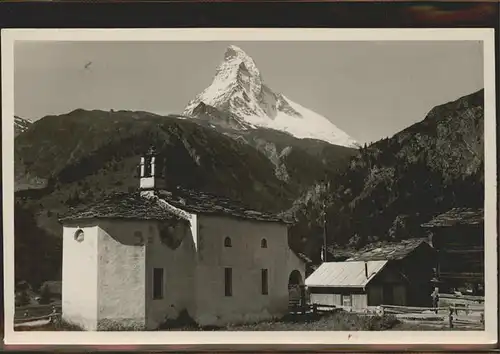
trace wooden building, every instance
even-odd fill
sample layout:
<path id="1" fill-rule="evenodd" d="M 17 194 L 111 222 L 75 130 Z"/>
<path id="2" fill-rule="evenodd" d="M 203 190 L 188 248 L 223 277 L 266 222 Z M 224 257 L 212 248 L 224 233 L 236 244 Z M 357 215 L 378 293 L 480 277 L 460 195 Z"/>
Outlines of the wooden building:
<path id="1" fill-rule="evenodd" d="M 437 252 L 437 274 L 439 281 L 440 292 L 452 292 L 459 289 L 474 295 L 482 295 L 484 291 L 484 209 L 460 209 L 456 208 L 438 216 L 421 226 L 428 230 L 433 246 Z"/>
<path id="2" fill-rule="evenodd" d="M 420 306 L 431 306 L 432 300 L 431 295 L 433 288 L 431 281 L 434 274 L 433 269 L 435 265 L 435 253 L 433 249 L 425 239 L 412 239 L 394 243 L 382 243 L 374 244 L 355 253 L 345 261 L 337 262 L 325 262 L 305 281 L 311 295 L 311 303 L 334 305 L 359 310 L 372 306 L 385 305 Z"/>
<path id="3" fill-rule="evenodd" d="M 306 285 L 309 289 L 311 302 L 322 305 L 333 305 L 355 311 L 363 310 L 370 306 L 377 306 L 383 304 L 389 304 L 406 305 L 407 301 L 407 280 L 397 270 L 390 266 L 388 261 L 348 261 L 344 262 L 325 262 L 306 280 Z"/>
<path id="4" fill-rule="evenodd" d="M 435 274 L 436 260 L 436 253 L 426 238 L 414 238 L 397 242 L 381 244 L 375 244 L 362 250 L 347 260 L 352 261 L 362 261 L 385 260 L 389 261 L 392 267 L 396 269 L 408 280 L 407 285 L 407 302 L 409 306 L 422 306 L 424 307 L 432 305 L 432 299 L 430 296 L 433 290 L 433 285 L 431 281 Z"/>

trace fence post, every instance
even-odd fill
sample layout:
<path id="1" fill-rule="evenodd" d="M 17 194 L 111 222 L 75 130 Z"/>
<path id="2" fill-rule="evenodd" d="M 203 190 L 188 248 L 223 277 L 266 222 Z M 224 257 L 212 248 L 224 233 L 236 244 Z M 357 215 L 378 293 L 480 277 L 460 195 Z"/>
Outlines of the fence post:
<path id="1" fill-rule="evenodd" d="M 316 314 L 317 312 L 317 304 L 315 303 L 314 302 L 312 306 L 313 312 L 313 314 Z"/>
<path id="2" fill-rule="evenodd" d="M 453 327 L 453 309 L 451 306 L 449 309 L 449 326 L 451 330 Z"/>
<path id="3" fill-rule="evenodd" d="M 54 323 L 55 321 L 55 308 L 56 307 L 52 306 L 52 310 L 49 318 L 50 323 Z"/>
<path id="4" fill-rule="evenodd" d="M 484 316 L 485 318 L 485 316 L 484 312 L 481 312 L 480 317 L 480 322 L 483 326 L 485 321 Z"/>
<path id="5" fill-rule="evenodd" d="M 57 317 L 58 315 L 56 307 L 53 304 L 52 309 L 52 311 L 50 316 L 49 319 L 50 323 L 54 324 L 56 323 L 58 318 Z"/>
<path id="6" fill-rule="evenodd" d="M 380 306 L 381 310 L 381 316 L 383 317 L 385 314 L 385 310 L 383 306 Z"/>

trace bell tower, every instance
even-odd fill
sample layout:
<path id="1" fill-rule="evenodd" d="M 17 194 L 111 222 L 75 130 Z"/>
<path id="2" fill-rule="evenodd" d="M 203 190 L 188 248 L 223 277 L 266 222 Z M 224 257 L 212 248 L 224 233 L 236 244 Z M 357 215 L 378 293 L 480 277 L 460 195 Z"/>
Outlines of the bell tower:
<path id="1" fill-rule="evenodd" d="M 160 158 L 158 156 L 154 147 L 151 147 L 144 156 L 141 157 L 140 166 L 140 184 L 139 188 L 142 196 L 153 195 L 155 190 L 159 189 L 164 188 L 164 180 L 162 174 L 162 169 L 163 165 Z"/>

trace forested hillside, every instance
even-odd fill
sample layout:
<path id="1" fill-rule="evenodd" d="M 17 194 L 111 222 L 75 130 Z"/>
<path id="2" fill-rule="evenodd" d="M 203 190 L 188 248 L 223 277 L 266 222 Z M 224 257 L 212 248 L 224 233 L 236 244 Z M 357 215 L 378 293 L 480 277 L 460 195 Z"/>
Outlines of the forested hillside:
<path id="1" fill-rule="evenodd" d="M 484 147 L 483 143 L 484 109 L 484 91 L 482 90 L 452 102 L 436 107 L 430 111 L 423 121 L 419 122 L 391 137 L 361 148 L 358 156 L 352 159 L 346 172 L 330 180 L 328 184 L 319 184 L 313 187 L 297 201 L 291 211 L 301 220 L 292 231 L 294 240 L 305 238 L 305 247 L 310 255 L 318 259 L 321 242 L 323 204 L 327 204 L 327 233 L 328 243 L 358 247 L 380 240 L 393 240 L 417 237 L 421 234 L 420 224 L 435 215 L 455 207 L 481 208 L 484 202 Z"/>

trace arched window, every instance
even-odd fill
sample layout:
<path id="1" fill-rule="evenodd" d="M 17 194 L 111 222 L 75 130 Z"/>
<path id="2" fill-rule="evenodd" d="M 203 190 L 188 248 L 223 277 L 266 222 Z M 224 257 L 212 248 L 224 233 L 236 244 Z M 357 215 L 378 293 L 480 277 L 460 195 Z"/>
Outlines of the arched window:
<path id="1" fill-rule="evenodd" d="M 232 247 L 231 239 L 228 237 L 227 236 L 224 240 L 224 247 Z"/>
<path id="2" fill-rule="evenodd" d="M 83 230 L 79 229 L 74 233 L 74 239 L 79 242 L 82 242 L 84 239 L 84 234 Z"/>
<path id="3" fill-rule="evenodd" d="M 267 241 L 264 237 L 261 241 L 261 248 L 267 248 Z"/>

